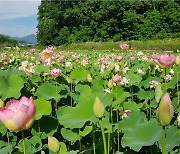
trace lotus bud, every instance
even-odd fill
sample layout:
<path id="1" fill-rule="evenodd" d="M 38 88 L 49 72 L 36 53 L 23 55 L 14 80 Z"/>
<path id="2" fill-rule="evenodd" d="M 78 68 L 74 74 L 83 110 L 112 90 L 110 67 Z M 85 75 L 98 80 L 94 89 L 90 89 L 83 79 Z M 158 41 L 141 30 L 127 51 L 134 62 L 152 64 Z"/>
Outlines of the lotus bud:
<path id="1" fill-rule="evenodd" d="M 92 80 L 92 78 L 90 74 L 87 74 L 87 78 L 88 82 L 91 82 Z"/>
<path id="2" fill-rule="evenodd" d="M 111 88 L 113 87 L 113 83 L 112 79 L 108 81 L 108 87 Z"/>
<path id="3" fill-rule="evenodd" d="M 49 150 L 55 153 L 57 153 L 58 152 L 60 148 L 60 144 L 58 140 L 54 137 L 52 136 L 48 136 L 48 146 Z"/>
<path id="4" fill-rule="evenodd" d="M 178 127 L 180 127 L 180 115 L 179 113 L 177 120 L 178 118 Z"/>
<path id="5" fill-rule="evenodd" d="M 169 125 L 173 116 L 174 112 L 171 102 L 170 97 L 168 93 L 166 93 L 161 99 L 161 101 L 158 108 L 157 112 L 157 116 L 158 120 L 162 126 L 166 126 Z"/>
<path id="6" fill-rule="evenodd" d="M 4 103 L 0 98 L 0 107 L 4 107 Z"/>
<path id="7" fill-rule="evenodd" d="M 45 154 L 45 152 L 43 151 L 41 151 L 41 154 Z"/>
<path id="8" fill-rule="evenodd" d="M 96 117 L 98 118 L 102 118 L 103 115 L 105 110 L 103 103 L 101 101 L 98 96 L 96 96 L 93 108 L 93 111 Z"/>
<path id="9" fill-rule="evenodd" d="M 176 58 L 176 65 L 179 65 L 180 63 L 180 57 L 178 55 Z"/>
<path id="10" fill-rule="evenodd" d="M 110 63 L 108 68 L 111 70 L 113 70 L 115 67 L 114 63 L 112 62 Z"/>

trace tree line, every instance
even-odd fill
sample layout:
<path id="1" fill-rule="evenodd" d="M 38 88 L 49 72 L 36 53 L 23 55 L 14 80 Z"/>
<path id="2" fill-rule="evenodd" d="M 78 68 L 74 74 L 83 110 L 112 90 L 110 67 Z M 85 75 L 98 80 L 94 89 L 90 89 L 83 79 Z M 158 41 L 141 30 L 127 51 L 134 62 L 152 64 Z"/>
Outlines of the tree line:
<path id="1" fill-rule="evenodd" d="M 0 48 L 4 46 L 15 46 L 19 43 L 17 41 L 9 38 L 1 34 L 0 35 Z"/>
<path id="2" fill-rule="evenodd" d="M 60 45 L 68 43 L 81 42 L 93 41 L 97 42 L 102 41 L 109 41 L 132 40 L 142 40 L 172 38 L 180 38 L 180 1 L 178 0 L 110 0 L 70 0 L 58 0 L 54 1 L 48 0 L 43 0 L 39 6 L 38 17 L 38 31 L 37 33 L 38 43 L 42 45 Z"/>

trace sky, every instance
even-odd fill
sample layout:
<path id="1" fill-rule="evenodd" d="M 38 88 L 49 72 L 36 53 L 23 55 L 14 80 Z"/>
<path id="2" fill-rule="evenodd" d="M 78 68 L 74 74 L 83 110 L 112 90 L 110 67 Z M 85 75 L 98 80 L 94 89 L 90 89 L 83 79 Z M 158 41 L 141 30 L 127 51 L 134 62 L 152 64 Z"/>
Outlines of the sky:
<path id="1" fill-rule="evenodd" d="M 0 34 L 11 35 L 9 36 L 17 37 L 21 37 L 26 36 L 32 34 L 36 34 L 37 30 L 37 28 L 36 28 L 38 23 L 37 18 L 38 7 L 40 4 L 40 0 L 0 0 Z"/>

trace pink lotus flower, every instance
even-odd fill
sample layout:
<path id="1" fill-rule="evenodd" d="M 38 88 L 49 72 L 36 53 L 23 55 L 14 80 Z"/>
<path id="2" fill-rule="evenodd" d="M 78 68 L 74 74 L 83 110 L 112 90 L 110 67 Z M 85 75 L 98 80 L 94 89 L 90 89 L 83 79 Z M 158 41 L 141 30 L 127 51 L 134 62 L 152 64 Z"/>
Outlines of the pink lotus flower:
<path id="1" fill-rule="evenodd" d="M 118 56 L 115 58 L 119 61 L 121 61 L 123 58 L 123 56 Z"/>
<path id="2" fill-rule="evenodd" d="M 113 82 L 117 82 L 116 83 L 120 81 L 121 80 L 121 76 L 118 74 L 114 75 L 112 78 Z"/>
<path id="3" fill-rule="evenodd" d="M 121 43 L 120 46 L 121 49 L 124 50 L 128 50 L 129 49 L 129 45 L 125 43 Z"/>
<path id="4" fill-rule="evenodd" d="M 36 110 L 36 106 L 35 105 L 32 97 L 28 98 L 24 96 L 19 100 L 17 100 L 13 99 L 8 102 L 4 108 L 0 108 L 0 121 L 11 131 L 20 131 L 24 129 L 27 129 L 31 127 L 33 123 Z"/>
<path id="5" fill-rule="evenodd" d="M 131 61 L 134 61 L 135 59 L 134 55 L 133 57 L 132 55 L 130 58 Z"/>
<path id="6" fill-rule="evenodd" d="M 32 53 L 36 52 L 36 50 L 37 49 L 33 48 L 31 49 L 30 50 L 31 54 Z"/>
<path id="7" fill-rule="evenodd" d="M 62 71 L 59 69 L 55 68 L 50 71 L 50 75 L 54 77 L 58 77 L 61 73 Z"/>
<path id="8" fill-rule="evenodd" d="M 50 65 L 51 63 L 54 59 L 53 52 L 54 54 L 54 48 L 50 47 L 46 48 L 41 54 L 41 59 L 42 63 L 44 63 L 46 65 Z"/>
<path id="9" fill-rule="evenodd" d="M 167 53 L 163 55 L 158 55 L 154 56 L 156 55 L 152 56 L 154 57 L 155 64 L 156 62 L 158 64 L 160 68 L 169 68 L 174 65 L 176 61 L 176 57 L 172 54 L 167 54 Z"/>

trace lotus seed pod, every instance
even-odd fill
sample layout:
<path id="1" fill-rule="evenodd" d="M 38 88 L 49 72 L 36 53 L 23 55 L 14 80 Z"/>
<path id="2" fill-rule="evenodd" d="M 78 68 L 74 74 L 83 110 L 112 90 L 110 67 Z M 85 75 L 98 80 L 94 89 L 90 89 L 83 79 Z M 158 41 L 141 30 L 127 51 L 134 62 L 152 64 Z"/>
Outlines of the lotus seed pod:
<path id="1" fill-rule="evenodd" d="M 174 112 L 171 102 L 170 97 L 168 93 L 166 93 L 161 99 L 161 101 L 158 108 L 157 112 L 157 116 L 158 120 L 162 126 L 166 126 L 169 125 L 173 116 Z"/>
<path id="2" fill-rule="evenodd" d="M 102 117 L 104 113 L 104 109 L 105 111 L 103 103 L 101 101 L 98 96 L 96 96 L 93 108 L 93 111 L 96 117 L 98 118 L 102 118 Z"/>
<path id="3" fill-rule="evenodd" d="M 92 78 L 90 74 L 87 74 L 87 78 L 88 82 L 91 82 L 92 80 Z"/>
<path id="4" fill-rule="evenodd" d="M 0 107 L 4 107 L 4 103 L 0 98 Z"/>
<path id="5" fill-rule="evenodd" d="M 59 141 L 54 137 L 52 136 L 48 136 L 48 146 L 49 150 L 55 153 L 57 153 L 59 151 L 60 147 Z"/>

